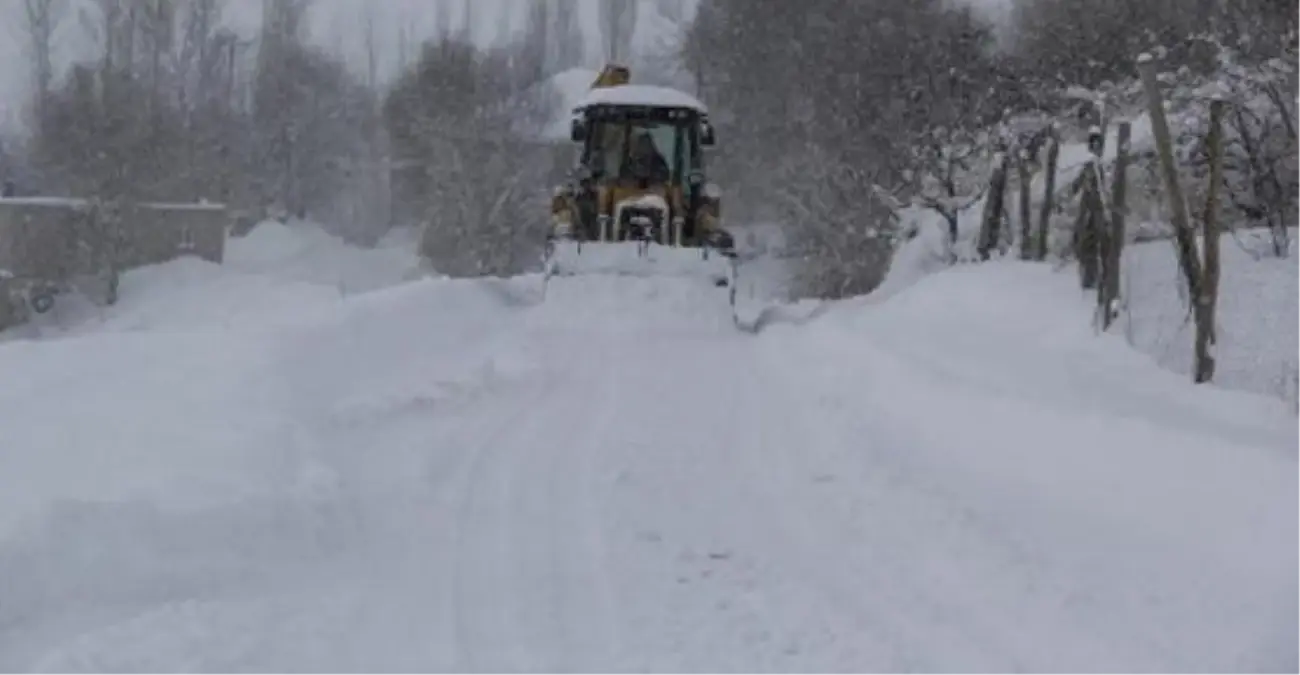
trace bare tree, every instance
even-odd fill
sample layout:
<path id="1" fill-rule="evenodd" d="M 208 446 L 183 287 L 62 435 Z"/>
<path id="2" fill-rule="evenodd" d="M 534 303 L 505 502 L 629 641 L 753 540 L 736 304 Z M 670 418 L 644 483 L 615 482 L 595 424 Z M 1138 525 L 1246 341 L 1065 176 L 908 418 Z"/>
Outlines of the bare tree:
<path id="1" fill-rule="evenodd" d="M 53 79 L 52 44 L 53 35 L 65 6 L 64 0 L 24 0 L 24 4 L 28 41 L 28 46 L 32 67 L 33 90 L 37 120 L 45 119 L 45 100 L 49 94 L 51 83 Z"/>
<path id="2" fill-rule="evenodd" d="M 954 262 L 957 256 L 956 247 L 960 238 L 959 222 L 961 214 L 975 205 L 987 194 L 989 183 L 980 170 L 988 161 L 981 156 L 985 140 L 978 135 L 963 129 L 936 127 L 928 130 L 917 139 L 918 143 L 913 152 L 913 189 L 915 202 L 939 214 L 947 225 L 947 257 Z"/>
<path id="3" fill-rule="evenodd" d="M 520 48 L 519 67 L 513 69 L 515 75 L 518 79 L 514 86 L 525 87 L 541 81 L 553 71 L 548 60 L 554 40 L 551 30 L 553 25 L 552 18 L 552 4 L 547 0 L 529 0 L 525 30 Z"/>
<path id="4" fill-rule="evenodd" d="M 606 0 L 599 4 L 599 25 L 604 56 L 607 61 L 618 62 L 625 61 L 631 57 L 631 46 L 637 22 L 638 4 L 637 0 Z"/>
<path id="5" fill-rule="evenodd" d="M 1002 103 L 986 93 L 1002 89 L 1004 65 L 989 48 L 990 28 L 973 15 L 945 1 L 865 2 L 849 0 L 701 0 L 686 36 L 683 57 L 715 119 L 721 146 L 709 156 L 710 170 L 727 191 L 731 223 L 753 220 L 785 222 L 791 257 L 798 268 L 796 294 L 835 295 L 870 291 L 883 277 L 899 237 L 896 216 L 881 202 L 918 202 L 945 213 L 950 238 L 955 238 L 959 211 L 979 200 L 987 179 L 982 130 L 998 117 Z M 890 199 L 877 200 L 879 185 Z"/>
<path id="6" fill-rule="evenodd" d="M 586 55 L 586 47 L 584 34 L 579 24 L 576 8 L 577 3 L 566 0 L 550 0 L 553 4 L 551 15 L 553 22 L 551 29 L 553 51 L 549 58 L 550 65 L 558 71 L 576 67 L 584 63 Z"/>

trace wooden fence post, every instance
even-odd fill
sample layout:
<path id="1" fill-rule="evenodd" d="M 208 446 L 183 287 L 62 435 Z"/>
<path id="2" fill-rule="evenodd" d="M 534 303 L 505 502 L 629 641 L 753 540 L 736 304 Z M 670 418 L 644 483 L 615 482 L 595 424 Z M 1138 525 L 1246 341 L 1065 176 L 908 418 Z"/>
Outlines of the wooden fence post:
<path id="1" fill-rule="evenodd" d="M 1106 218 L 1104 204 L 1101 199 L 1100 172 L 1098 168 L 1100 160 L 1097 156 L 1086 165 L 1080 178 L 1082 182 L 1080 202 L 1080 215 L 1076 221 L 1075 242 L 1076 255 L 1080 269 L 1081 285 L 1083 289 L 1100 289 L 1102 274 L 1101 263 L 1105 248 L 1105 236 L 1108 230 L 1105 224 Z"/>
<path id="2" fill-rule="evenodd" d="M 1030 157 L 1027 149 L 1021 148 L 1018 152 L 1018 160 L 1017 164 L 1019 187 L 1020 243 L 1020 260 L 1032 260 L 1035 248 L 1032 236 L 1033 232 L 1031 210 L 1031 187 L 1032 173 L 1029 166 Z"/>
<path id="3" fill-rule="evenodd" d="M 1145 92 L 1164 183 L 1169 200 L 1180 260 L 1190 288 L 1194 292 L 1198 291 L 1201 275 L 1187 210 L 1187 203 L 1181 187 L 1173 154 L 1173 141 L 1166 117 L 1155 64 L 1149 55 L 1144 54 L 1137 61 Z"/>
<path id="4" fill-rule="evenodd" d="M 1109 229 L 1105 240 L 1104 256 L 1102 262 L 1102 282 L 1099 295 L 1099 309 L 1101 313 L 1103 330 L 1108 330 L 1118 315 L 1118 305 L 1121 293 L 1121 271 L 1123 251 L 1125 243 L 1126 177 L 1131 131 L 1131 122 L 1121 122 L 1117 129 L 1116 161 L 1112 178 Z"/>
<path id="5" fill-rule="evenodd" d="M 1209 347 L 1216 342 L 1215 321 L 1220 271 L 1218 212 L 1220 185 L 1222 181 L 1222 121 L 1225 103 L 1217 99 L 1210 103 L 1210 126 L 1207 139 L 1207 150 L 1209 162 L 1209 182 L 1202 224 L 1204 262 L 1201 291 L 1192 299 L 1199 310 L 1195 313 L 1196 325 L 1196 382 L 1208 382 L 1213 378 L 1216 363 Z"/>
<path id="6" fill-rule="evenodd" d="M 1214 329 L 1214 299 L 1206 284 L 1209 275 L 1204 273 L 1204 264 L 1196 250 L 1196 235 L 1187 212 L 1187 199 L 1178 178 L 1178 165 L 1174 163 L 1174 142 L 1165 113 L 1165 100 L 1160 91 L 1160 80 L 1156 72 L 1156 64 L 1149 55 L 1141 55 L 1138 60 L 1138 68 L 1147 96 L 1147 110 L 1151 117 L 1152 134 L 1156 137 L 1156 147 L 1174 222 L 1174 240 L 1178 247 L 1178 264 L 1187 282 L 1187 296 L 1191 303 L 1192 318 L 1196 325 L 1196 342 L 1195 361 L 1192 365 L 1192 380 L 1198 383 L 1211 381 L 1214 376 L 1214 361 L 1209 351 Z M 1219 163 L 1219 150 L 1213 146 L 1221 140 L 1223 106 L 1219 104 L 1210 106 L 1211 162 L 1213 175 L 1222 171 L 1213 164 Z M 1214 246 L 1213 263 L 1218 267 L 1218 229 L 1215 221 L 1205 225 L 1206 230 L 1214 229 L 1213 237 L 1206 237 L 1206 246 Z M 1212 197 L 1217 202 L 1218 179 L 1213 179 L 1209 189 L 1214 190 Z M 1217 268 L 1213 275 L 1217 287 L 1218 273 Z"/>
<path id="7" fill-rule="evenodd" d="M 1138 59 L 1138 68 L 1146 95 L 1148 112 L 1150 117 L 1165 186 L 1170 203 L 1174 231 L 1180 267 L 1184 275 L 1191 301 L 1191 309 L 1199 332 L 1203 322 L 1204 304 L 1198 300 L 1203 296 L 1203 279 L 1201 260 L 1197 253 L 1196 237 L 1189 221 L 1185 196 L 1181 187 L 1173 154 L 1173 141 L 1166 116 L 1155 63 L 1148 54 L 1142 54 Z M 1205 360 L 1209 353 L 1203 354 L 1198 349 L 1193 369 L 1194 382 L 1207 382 L 1213 374 L 1213 363 Z"/>
<path id="8" fill-rule="evenodd" d="M 1045 189 L 1040 214 L 1038 232 L 1035 242 L 1034 256 L 1037 261 L 1044 261 L 1047 257 L 1051 215 L 1054 209 L 1054 197 L 1057 166 L 1059 158 L 1059 144 L 1056 132 L 1054 128 L 1049 131 L 1048 148 L 1048 156 L 1045 171 Z"/>
<path id="9" fill-rule="evenodd" d="M 999 151 L 996 155 L 982 221 L 977 251 L 981 260 L 989 260 L 993 249 L 999 245 L 1004 209 L 1004 202 L 1008 164 L 1006 151 Z"/>

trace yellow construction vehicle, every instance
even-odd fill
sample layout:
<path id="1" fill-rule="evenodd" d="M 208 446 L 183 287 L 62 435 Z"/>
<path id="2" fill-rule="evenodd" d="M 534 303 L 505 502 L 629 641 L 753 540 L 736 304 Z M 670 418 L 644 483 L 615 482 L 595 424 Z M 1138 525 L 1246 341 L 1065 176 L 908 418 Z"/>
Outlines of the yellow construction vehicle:
<path id="1" fill-rule="evenodd" d="M 733 236 L 721 227 L 720 190 L 707 180 L 703 151 L 716 143 L 707 108 L 693 96 L 672 88 L 631 84 L 629 68 L 612 64 L 605 67 L 584 99 L 572 110 L 571 139 L 579 148 L 577 162 L 568 182 L 555 189 L 551 207 L 551 227 L 547 238 L 546 277 L 556 274 L 608 273 L 627 274 L 704 274 L 718 286 L 730 286 L 734 304 L 736 259 Z"/>

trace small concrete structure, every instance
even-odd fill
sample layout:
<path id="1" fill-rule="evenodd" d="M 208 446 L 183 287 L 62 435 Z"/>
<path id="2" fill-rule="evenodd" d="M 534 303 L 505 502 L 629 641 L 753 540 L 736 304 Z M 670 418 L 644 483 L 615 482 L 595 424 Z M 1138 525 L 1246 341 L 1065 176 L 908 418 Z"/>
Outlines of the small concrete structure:
<path id="1" fill-rule="evenodd" d="M 230 219 L 225 205 L 204 203 L 142 203 L 128 206 L 114 219 L 116 232 L 109 232 L 95 213 L 96 205 L 89 200 L 57 197 L 0 197 L 0 330 L 20 321 L 20 313 L 11 308 L 11 291 L 33 281 L 63 286 L 88 278 L 102 278 L 111 288 L 106 297 L 109 303 L 116 301 L 116 273 L 189 255 L 218 263 L 222 263 Z"/>
<path id="2" fill-rule="evenodd" d="M 99 234 L 92 217 L 92 205 L 88 200 L 50 197 L 0 198 L 0 267 L 16 275 L 61 280 L 72 274 L 93 272 L 85 249 Z M 142 203 L 127 208 L 120 215 L 120 237 L 116 243 L 116 267 L 121 270 L 159 263 L 187 255 L 192 255 L 218 263 L 222 263 L 229 222 L 226 207 L 220 204 L 196 203 Z"/>

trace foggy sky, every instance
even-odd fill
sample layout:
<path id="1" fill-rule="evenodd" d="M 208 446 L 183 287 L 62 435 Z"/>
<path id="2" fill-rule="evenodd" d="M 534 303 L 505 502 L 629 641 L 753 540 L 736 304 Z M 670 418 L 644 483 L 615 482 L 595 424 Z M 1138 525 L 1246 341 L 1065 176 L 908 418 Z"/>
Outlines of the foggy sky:
<path id="1" fill-rule="evenodd" d="M 463 0 L 314 0 L 308 25 L 311 41 L 344 56 L 359 75 L 364 72 L 364 18 L 367 11 L 374 12 L 380 73 L 385 79 L 397 69 L 399 31 L 403 25 L 408 27 L 411 48 L 438 31 L 436 3 L 450 2 L 451 21 L 457 27 L 464 25 Z M 0 129 L 11 132 L 20 128 L 20 111 L 27 101 L 30 81 L 22 3 L 18 0 L 0 0 Z M 504 39 L 523 26 L 525 0 L 472 0 L 472 35 L 482 45 Z M 70 0 L 72 10 L 64 17 L 55 36 L 55 69 L 63 72 L 70 63 L 94 57 L 98 52 L 76 16 L 78 12 L 94 12 L 89 0 Z M 227 25 L 244 35 L 255 35 L 260 21 L 262 0 L 228 0 L 224 19 Z M 598 68 L 600 56 L 596 22 L 598 0 L 572 0 L 578 4 L 582 28 L 588 36 L 588 66 Z M 1011 0 L 957 0 L 996 10 L 1005 7 Z M 643 44 L 656 36 L 641 34 L 636 41 Z M 648 11 L 652 2 L 643 0 L 643 11 Z"/>

